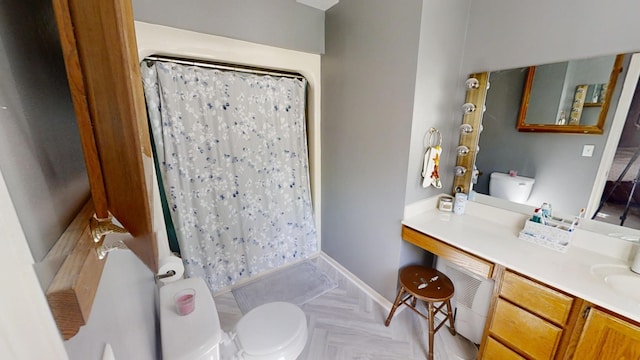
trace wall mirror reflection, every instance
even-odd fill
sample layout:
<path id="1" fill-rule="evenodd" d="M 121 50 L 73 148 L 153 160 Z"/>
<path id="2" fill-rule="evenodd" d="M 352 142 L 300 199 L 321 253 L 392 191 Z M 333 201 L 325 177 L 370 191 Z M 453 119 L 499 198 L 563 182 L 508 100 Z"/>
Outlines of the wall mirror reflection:
<path id="1" fill-rule="evenodd" d="M 472 188 L 479 194 L 478 201 L 518 206 L 516 201 L 496 198 L 490 191 L 491 173 L 507 174 L 511 172 L 534 181 L 531 191 L 520 203 L 538 208 L 543 202 L 552 203 L 554 211 L 567 216 L 576 215 L 582 208 L 586 208 L 587 218 L 593 216 L 601 200 L 616 182 L 640 147 L 640 92 L 636 90 L 640 68 L 640 60 L 637 54 L 627 54 L 622 57 L 622 67 L 617 84 L 607 90 L 610 94 L 610 103 L 601 134 L 550 133 L 544 132 L 533 134 L 518 131 L 513 125 L 518 120 L 522 91 L 527 80 L 527 67 L 495 71 L 489 74 L 490 88 L 487 93 L 485 113 L 482 120 L 484 129 L 479 138 L 479 151 L 475 160 L 475 166 L 480 174 Z M 631 199 L 629 214 L 623 226 L 640 230 L 640 188 L 629 194 L 634 181 L 640 174 L 640 159 L 633 161 L 616 192 L 595 219 L 618 225 L 627 201 Z M 605 228 L 604 232 L 608 234 L 628 231 Z"/>
<path id="2" fill-rule="evenodd" d="M 573 60 L 534 66 L 525 68 L 526 77 L 522 92 L 522 98 L 517 123 L 518 131 L 557 132 L 595 134 L 602 134 L 612 96 L 622 64 L 623 55 L 608 55 L 593 58 Z"/>

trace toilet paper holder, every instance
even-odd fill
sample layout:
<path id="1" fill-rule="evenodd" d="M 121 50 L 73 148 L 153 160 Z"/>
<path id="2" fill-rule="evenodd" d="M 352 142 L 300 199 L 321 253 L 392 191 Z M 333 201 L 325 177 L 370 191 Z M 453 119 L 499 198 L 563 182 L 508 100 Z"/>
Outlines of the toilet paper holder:
<path id="1" fill-rule="evenodd" d="M 156 281 L 174 276 L 175 274 L 176 276 L 176 271 L 172 270 L 168 270 L 165 274 L 156 274 L 154 277 Z"/>

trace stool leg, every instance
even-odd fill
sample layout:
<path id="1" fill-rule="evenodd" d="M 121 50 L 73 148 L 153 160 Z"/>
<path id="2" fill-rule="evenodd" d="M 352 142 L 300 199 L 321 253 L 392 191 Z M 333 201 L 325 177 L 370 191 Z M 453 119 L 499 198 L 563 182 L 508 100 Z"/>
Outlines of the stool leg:
<path id="1" fill-rule="evenodd" d="M 396 298 L 388 316 L 385 322 L 385 326 L 387 326 L 388 327 L 394 314 L 396 310 L 400 304 L 403 296 L 406 291 L 403 286 L 401 287 Z"/>
<path id="2" fill-rule="evenodd" d="M 434 319 L 435 315 L 434 306 L 432 302 L 427 302 L 428 306 L 428 310 L 429 332 L 429 347 L 428 358 L 429 360 L 433 360 L 434 336 L 434 332 L 435 334 L 434 327 Z"/>
<path id="3" fill-rule="evenodd" d="M 456 331 L 454 326 L 454 322 L 453 313 L 451 305 L 450 300 L 446 300 L 447 314 L 447 318 L 449 322 L 450 326 L 450 328 L 449 329 L 451 334 L 455 336 L 456 335 Z"/>

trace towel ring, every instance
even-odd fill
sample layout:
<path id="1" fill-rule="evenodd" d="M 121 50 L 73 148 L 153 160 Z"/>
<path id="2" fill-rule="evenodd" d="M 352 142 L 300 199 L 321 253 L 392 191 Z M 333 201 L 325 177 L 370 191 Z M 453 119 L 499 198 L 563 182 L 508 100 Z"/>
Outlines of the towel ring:
<path id="1" fill-rule="evenodd" d="M 442 136 L 438 129 L 432 127 L 425 136 L 424 140 L 424 144 L 425 148 L 433 147 L 437 146 L 441 146 L 442 140 Z M 436 143 L 433 143 L 435 139 Z"/>

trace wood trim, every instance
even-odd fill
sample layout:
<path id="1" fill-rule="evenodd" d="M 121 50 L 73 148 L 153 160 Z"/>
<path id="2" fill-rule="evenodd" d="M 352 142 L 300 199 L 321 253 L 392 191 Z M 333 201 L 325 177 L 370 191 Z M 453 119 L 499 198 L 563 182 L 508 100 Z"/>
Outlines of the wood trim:
<path id="1" fill-rule="evenodd" d="M 98 259 L 89 228 L 89 219 L 94 213 L 94 208 L 91 200 L 89 200 L 71 223 L 42 262 L 63 263 L 45 293 L 53 316 L 64 339 L 68 340 L 76 334 L 82 326 L 87 323 L 103 270 L 105 261 Z"/>
<path id="2" fill-rule="evenodd" d="M 488 279 L 492 277 L 494 264 L 465 251 L 445 243 L 437 239 L 403 225 L 402 228 L 402 238 L 407 241 L 415 245 L 436 255 L 446 259 L 476 274 Z"/>
<path id="3" fill-rule="evenodd" d="M 575 298 L 572 308 L 569 315 L 568 321 L 564 329 L 561 341 L 556 354 L 555 359 L 560 360 L 560 359 L 567 360 L 573 359 L 574 354 L 583 329 L 586 321 L 586 318 L 581 315 L 592 305 L 580 298 Z"/>
<path id="4" fill-rule="evenodd" d="M 606 120 L 612 96 L 616 86 L 618 77 L 621 72 L 624 58 L 624 54 L 620 54 L 616 56 L 610 75 L 607 90 L 598 119 L 597 124 L 588 126 L 572 125 L 540 124 L 526 124 L 526 114 L 530 99 L 530 94 L 536 67 L 534 66 L 529 67 L 523 90 L 523 94 L 518 117 L 517 127 L 518 131 L 525 132 L 540 132 L 563 133 L 590 134 L 603 134 L 604 125 Z"/>
<path id="5" fill-rule="evenodd" d="M 143 156 L 150 158 L 149 136 L 146 127 L 146 111 L 139 68 L 131 3 L 127 0 L 55 0 L 60 2 L 62 21 L 59 25 L 68 37 L 74 37 L 75 41 L 68 43 L 68 47 L 75 45 L 77 49 L 68 52 L 76 51 L 68 70 L 72 79 L 82 79 L 84 93 L 72 92 L 73 98 L 81 98 L 80 102 L 87 103 L 92 134 L 80 133 L 83 137 L 92 135 L 97 151 L 97 157 L 86 158 L 87 166 L 99 162 L 108 211 L 134 236 L 124 241 L 126 245 L 143 261 L 152 272 L 157 272 L 157 246 L 152 228 L 149 191 L 151 178 L 145 174 Z M 98 217 L 106 218 L 103 213 L 98 213 Z"/>
<path id="6" fill-rule="evenodd" d="M 57 24 L 63 55 L 67 77 L 75 112 L 77 125 L 81 134 L 80 138 L 94 206 L 96 214 L 99 218 L 105 218 L 109 216 L 103 175 L 93 130 L 90 111 L 86 96 L 86 88 L 80 62 L 69 4 L 68 0 L 53 0 L 52 2 Z"/>
<path id="7" fill-rule="evenodd" d="M 503 277 L 506 270 L 505 267 L 497 263 L 494 268 L 493 277 L 494 281 L 494 286 L 492 294 L 488 313 L 483 332 L 482 340 L 480 346 L 478 355 L 478 359 L 483 359 L 487 344 L 485 343 L 490 336 L 489 332 L 490 324 L 491 320 L 494 316 L 496 306 L 501 290 Z"/>

